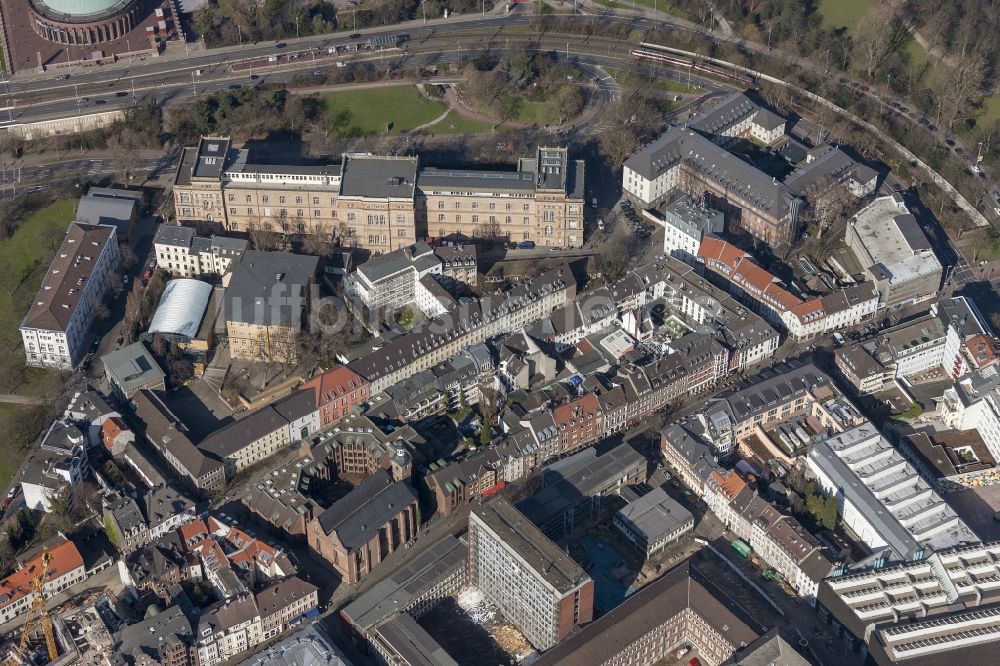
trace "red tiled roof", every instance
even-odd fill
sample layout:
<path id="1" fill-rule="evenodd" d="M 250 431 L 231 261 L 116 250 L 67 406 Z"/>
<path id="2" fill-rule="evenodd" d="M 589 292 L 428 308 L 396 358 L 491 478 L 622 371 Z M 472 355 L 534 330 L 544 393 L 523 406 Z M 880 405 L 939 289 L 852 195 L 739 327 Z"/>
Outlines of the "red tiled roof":
<path id="1" fill-rule="evenodd" d="M 740 279 L 734 279 L 737 282 L 741 282 L 750 286 L 758 293 L 762 293 L 776 279 L 769 272 L 747 260 L 741 259 L 736 265 L 734 278 L 738 275 Z"/>
<path id="2" fill-rule="evenodd" d="M 713 259 L 720 262 L 733 269 L 742 258 L 747 254 L 737 247 L 723 240 L 709 236 L 703 239 L 700 245 L 698 254 L 701 259 Z"/>
<path id="3" fill-rule="evenodd" d="M 112 417 L 104 421 L 102 428 L 102 440 L 105 446 L 110 447 L 121 432 L 128 431 L 128 427 L 117 417 Z"/>
<path id="4" fill-rule="evenodd" d="M 25 563 L 23 567 L 0 582 L 0 595 L 7 597 L 0 602 L 0 607 L 6 607 L 31 593 L 32 580 L 41 566 L 42 560 L 42 552 Z M 48 582 L 84 565 L 81 554 L 73 542 L 67 540 L 48 549 L 50 560 L 49 568 L 42 582 Z"/>
<path id="5" fill-rule="evenodd" d="M 553 419 L 557 427 L 568 425 L 575 419 L 589 415 L 595 416 L 601 411 L 599 402 L 594 394 L 588 393 L 574 400 L 556 407 L 552 412 Z"/>
<path id="6" fill-rule="evenodd" d="M 203 520 L 198 519 L 180 526 L 179 531 L 182 539 L 186 544 L 190 541 L 200 540 L 199 537 L 203 538 L 207 537 L 209 532 Z"/>
<path id="7" fill-rule="evenodd" d="M 367 380 L 346 366 L 338 366 L 307 382 L 301 387 L 312 389 L 316 392 L 316 404 L 322 406 L 367 384 Z"/>
<path id="8" fill-rule="evenodd" d="M 991 364 L 996 358 L 996 353 L 995 342 L 992 337 L 982 334 L 978 334 L 969 337 L 965 342 L 965 346 L 977 367 L 981 368 Z"/>

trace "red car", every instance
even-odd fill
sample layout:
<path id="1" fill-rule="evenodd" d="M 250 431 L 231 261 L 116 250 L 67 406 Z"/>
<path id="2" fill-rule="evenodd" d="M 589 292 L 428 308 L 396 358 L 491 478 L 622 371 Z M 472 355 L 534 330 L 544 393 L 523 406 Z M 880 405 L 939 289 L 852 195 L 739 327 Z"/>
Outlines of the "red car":
<path id="1" fill-rule="evenodd" d="M 151 277 L 153 273 L 153 268 L 149 268 L 144 272 L 143 276 L 143 280 L 149 280 Z"/>
<path id="2" fill-rule="evenodd" d="M 696 658 L 698 657 L 692 657 L 688 662 L 690 666 L 700 666 L 700 661 Z"/>

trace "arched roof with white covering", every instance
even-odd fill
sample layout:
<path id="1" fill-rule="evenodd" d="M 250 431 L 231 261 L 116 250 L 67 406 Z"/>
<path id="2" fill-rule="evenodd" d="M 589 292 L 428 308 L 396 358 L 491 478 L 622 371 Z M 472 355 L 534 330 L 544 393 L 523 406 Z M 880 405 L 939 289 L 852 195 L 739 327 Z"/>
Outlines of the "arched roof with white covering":
<path id="1" fill-rule="evenodd" d="M 195 337 L 211 296 L 213 287 L 208 283 L 193 279 L 175 279 L 167 282 L 148 332 L 179 336 L 189 340 Z"/>

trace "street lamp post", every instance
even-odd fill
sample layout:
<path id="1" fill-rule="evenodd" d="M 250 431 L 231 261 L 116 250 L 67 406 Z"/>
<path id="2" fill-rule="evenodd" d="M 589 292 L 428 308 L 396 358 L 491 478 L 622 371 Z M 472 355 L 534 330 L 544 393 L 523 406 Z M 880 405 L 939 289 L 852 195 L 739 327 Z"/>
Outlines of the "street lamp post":
<path id="1" fill-rule="evenodd" d="M 769 27 L 768 31 L 768 35 L 767 48 L 770 53 L 771 47 L 771 35 L 773 27 Z"/>
<path id="2" fill-rule="evenodd" d="M 192 83 L 193 95 L 197 97 L 197 92 L 195 78 L 195 73 L 193 70 L 191 73 Z"/>
<path id="3" fill-rule="evenodd" d="M 300 37 L 299 27 L 300 21 L 300 16 L 296 15 L 295 21 L 296 27 L 296 39 L 298 40 Z"/>
<path id="4" fill-rule="evenodd" d="M 240 24 L 237 24 L 239 46 L 240 49 L 242 49 L 242 32 Z"/>
<path id="5" fill-rule="evenodd" d="M 129 57 L 129 66 L 133 65 L 132 64 L 132 54 L 130 46 L 130 42 L 128 38 L 126 38 L 126 45 Z"/>

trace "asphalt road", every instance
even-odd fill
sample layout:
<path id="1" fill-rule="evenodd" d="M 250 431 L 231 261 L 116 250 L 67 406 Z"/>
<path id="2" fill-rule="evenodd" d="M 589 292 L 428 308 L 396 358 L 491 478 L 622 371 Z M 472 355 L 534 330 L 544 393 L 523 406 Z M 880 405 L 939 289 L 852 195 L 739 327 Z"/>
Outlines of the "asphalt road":
<path id="1" fill-rule="evenodd" d="M 452 24 L 400 27 L 359 32 L 365 37 L 383 34 L 408 34 L 402 49 L 330 55 L 326 49 L 359 41 L 345 36 L 320 36 L 288 41 L 286 46 L 279 50 L 271 43 L 197 51 L 189 57 L 164 57 L 84 69 L 71 73 L 69 79 L 60 78 L 65 75 L 22 73 L 0 85 L 0 126 L 103 112 L 122 108 L 152 98 L 168 103 L 178 97 L 211 92 L 238 85 L 284 82 L 293 74 L 337 67 L 337 62 L 365 62 L 394 69 L 407 69 L 428 65 L 441 65 L 465 61 L 483 48 L 506 49 L 532 39 L 525 32 L 504 34 L 505 27 L 526 25 L 534 18 L 528 15 L 477 18 Z M 595 36 L 573 35 L 533 39 L 537 47 L 588 65 L 619 65 L 628 58 L 628 44 Z M 730 89 L 724 83 L 658 68 L 658 74 L 713 90 Z M 637 29 L 663 28 L 663 22 L 645 18 L 610 15 L 602 19 L 624 22 Z M 268 63 L 268 56 L 279 55 L 278 63 Z M 598 20 L 593 16 L 576 16 L 580 20 Z M 602 88 L 610 84 L 602 80 L 596 83 Z"/>

